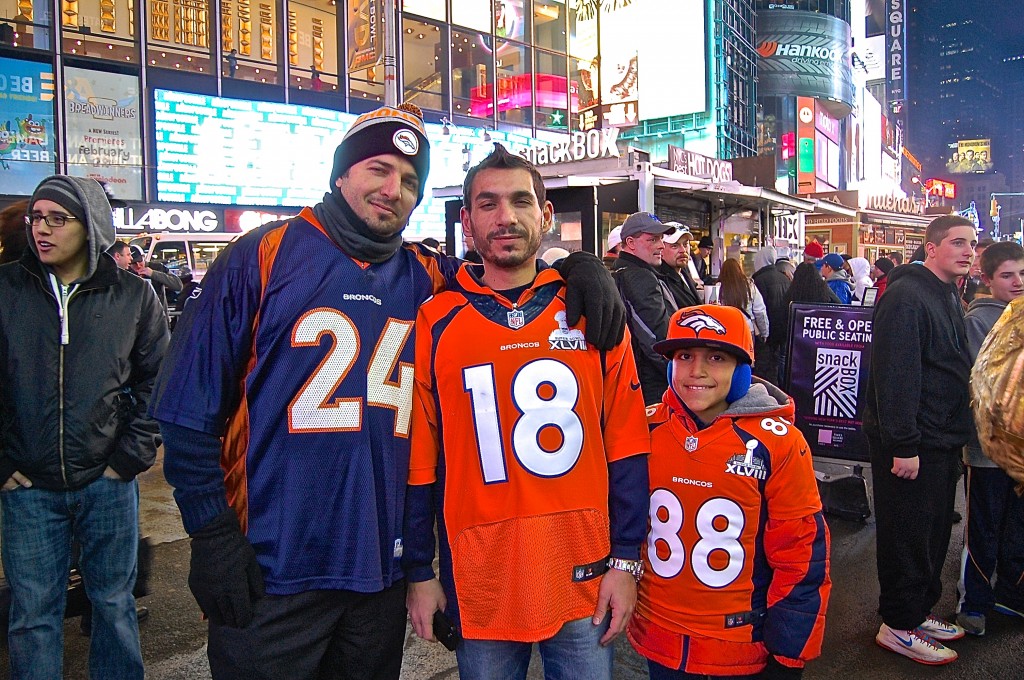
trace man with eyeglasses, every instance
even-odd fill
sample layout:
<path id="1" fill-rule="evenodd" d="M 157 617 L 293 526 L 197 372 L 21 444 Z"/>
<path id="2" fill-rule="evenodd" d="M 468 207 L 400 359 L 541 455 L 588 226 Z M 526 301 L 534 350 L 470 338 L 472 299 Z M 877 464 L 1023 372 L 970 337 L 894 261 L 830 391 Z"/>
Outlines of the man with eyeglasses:
<path id="1" fill-rule="evenodd" d="M 79 566 L 93 611 L 90 677 L 110 679 L 144 678 L 133 589 L 137 573 L 138 497 L 137 475 L 153 466 L 160 439 L 157 423 L 145 413 L 169 335 L 155 293 L 147 283 L 120 268 L 103 252 L 115 240 L 111 209 L 101 185 L 93 180 L 59 175 L 46 178 L 34 191 L 25 220 L 29 231 L 28 248 L 19 261 L 0 266 L 0 482 L 0 531 L 5 575 L 11 590 L 11 611 L 8 637 L 11 679 L 56 680 L 62 677 L 64 604 L 72 538 L 82 545 Z"/>

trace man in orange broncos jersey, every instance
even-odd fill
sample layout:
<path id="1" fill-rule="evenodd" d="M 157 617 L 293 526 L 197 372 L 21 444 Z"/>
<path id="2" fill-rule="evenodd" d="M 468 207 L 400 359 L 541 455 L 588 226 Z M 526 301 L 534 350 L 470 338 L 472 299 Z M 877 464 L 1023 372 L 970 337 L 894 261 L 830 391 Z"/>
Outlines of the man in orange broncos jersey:
<path id="1" fill-rule="evenodd" d="M 628 635 L 635 648 L 648 659 L 652 680 L 675 680 L 712 677 L 800 678 L 804 662 L 819 656 L 831 583 L 829 576 L 829 535 L 822 514 L 808 444 L 793 423 L 794 401 L 770 383 L 751 377 L 753 350 L 750 328 L 740 310 L 726 306 L 706 305 L 681 309 L 670 320 L 667 338 L 654 346 L 669 359 L 669 386 L 662 403 L 647 409 L 653 444 L 650 459 L 650 530 L 644 553 L 646 574 Z"/>
<path id="2" fill-rule="evenodd" d="M 466 175 L 462 221 L 467 236 L 472 236 L 484 263 L 462 266 L 452 287 L 422 306 L 417 321 L 414 400 L 403 562 L 409 584 L 407 604 L 416 634 L 430 641 L 452 625 L 462 636 L 456 648 L 460 677 L 466 680 L 525 678 L 534 642 L 538 643 L 548 679 L 611 680 L 613 655 L 611 641 L 625 629 L 635 607 L 636 581 L 641 575 L 640 548 L 646 531 L 648 431 L 629 336 L 605 353 L 586 343 L 582 329 L 566 324 L 563 278 L 535 258 L 543 236 L 552 223 L 553 209 L 536 168 L 497 144 L 494 152 Z M 435 519 L 440 545 L 440 581 L 433 572 Z"/>

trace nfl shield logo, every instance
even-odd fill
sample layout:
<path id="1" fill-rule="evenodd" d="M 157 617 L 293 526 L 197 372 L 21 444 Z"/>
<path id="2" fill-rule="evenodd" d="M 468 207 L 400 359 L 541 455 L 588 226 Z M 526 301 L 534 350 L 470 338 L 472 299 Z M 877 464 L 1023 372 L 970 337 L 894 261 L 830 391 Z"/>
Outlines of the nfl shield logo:
<path id="1" fill-rule="evenodd" d="M 684 446 L 687 452 L 691 452 L 695 451 L 698 447 L 698 441 L 697 437 L 692 436 L 688 436 L 685 441 Z"/>
<path id="2" fill-rule="evenodd" d="M 525 314 L 520 310 L 516 309 L 508 312 L 507 315 L 509 328 L 516 329 L 522 328 L 525 324 Z"/>

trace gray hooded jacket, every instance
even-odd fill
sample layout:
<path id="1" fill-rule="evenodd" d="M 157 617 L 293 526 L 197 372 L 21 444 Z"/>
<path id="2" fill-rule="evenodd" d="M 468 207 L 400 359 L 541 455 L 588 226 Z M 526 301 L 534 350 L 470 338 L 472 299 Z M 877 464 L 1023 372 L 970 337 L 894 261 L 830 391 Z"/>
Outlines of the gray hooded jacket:
<path id="1" fill-rule="evenodd" d="M 88 268 L 83 278 L 64 286 L 40 260 L 30 227 L 29 247 L 19 261 L 0 266 L 0 480 L 6 481 L 17 470 L 40 488 L 54 490 L 79 489 L 100 477 L 108 466 L 128 480 L 152 466 L 160 442 L 158 425 L 146 412 L 154 381 L 169 338 L 157 297 L 148 283 L 133 274 L 119 269 L 111 257 L 103 254 L 114 238 L 111 210 L 102 188 L 95 180 L 61 176 L 55 178 L 75 195 L 86 213 L 83 222 L 87 232 Z"/>

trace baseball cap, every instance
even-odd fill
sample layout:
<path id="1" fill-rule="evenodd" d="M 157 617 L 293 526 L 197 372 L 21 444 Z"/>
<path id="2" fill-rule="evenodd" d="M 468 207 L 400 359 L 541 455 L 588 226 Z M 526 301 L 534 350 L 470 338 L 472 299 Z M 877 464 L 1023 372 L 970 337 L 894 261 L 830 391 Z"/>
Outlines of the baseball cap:
<path id="1" fill-rule="evenodd" d="M 676 229 L 663 223 L 653 213 L 645 212 L 637 212 L 630 215 L 622 225 L 621 234 L 622 240 L 642 233 L 657 234 L 662 235 L 672 233 Z"/>
<path id="2" fill-rule="evenodd" d="M 666 222 L 664 226 L 673 227 L 677 230 L 672 233 L 664 236 L 664 241 L 670 244 L 674 244 L 686 235 L 687 239 L 688 240 L 692 239 L 692 235 L 688 227 L 677 222 Z"/>
<path id="3" fill-rule="evenodd" d="M 837 253 L 830 253 L 817 261 L 815 264 L 820 269 L 823 265 L 827 265 L 834 270 L 839 270 L 843 268 L 844 261 L 841 255 Z"/>
<path id="4" fill-rule="evenodd" d="M 700 305 L 679 310 L 673 314 L 669 322 L 667 336 L 665 340 L 654 343 L 653 349 L 670 359 L 676 350 L 687 347 L 715 347 L 732 354 L 743 364 L 752 364 L 754 351 L 751 329 L 742 311 L 734 307 L 722 305 Z"/>
<path id="5" fill-rule="evenodd" d="M 133 263 L 140 263 L 144 261 L 144 254 L 140 246 L 134 245 L 129 246 Z"/>
<path id="6" fill-rule="evenodd" d="M 622 225 L 621 225 L 614 228 L 609 232 L 607 240 L 607 250 L 611 250 L 617 246 L 621 245 L 622 237 L 621 238 Z"/>

